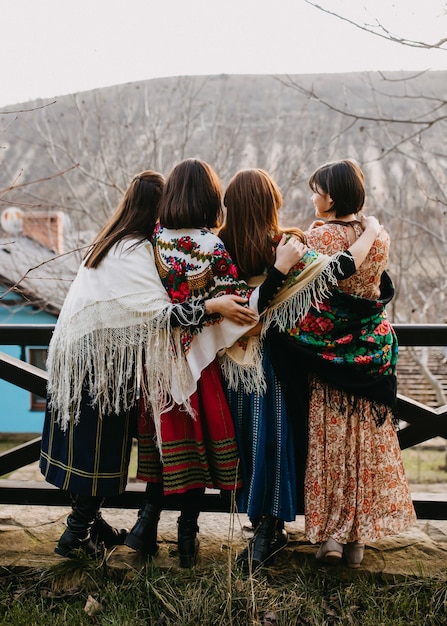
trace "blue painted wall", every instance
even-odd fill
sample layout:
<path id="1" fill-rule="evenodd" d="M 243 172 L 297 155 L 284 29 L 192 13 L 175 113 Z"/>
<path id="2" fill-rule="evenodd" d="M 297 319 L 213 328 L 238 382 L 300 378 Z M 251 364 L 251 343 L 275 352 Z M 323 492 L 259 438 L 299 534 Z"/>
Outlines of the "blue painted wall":
<path id="1" fill-rule="evenodd" d="M 31 394 L 27 391 L 0 379 L 0 433 L 8 433 L 23 432 L 40 434 L 43 426 L 44 412 L 31 410 Z M 22 300 L 23 304 L 11 305 L 6 303 L 22 299 L 15 293 L 10 293 L 2 297 L 5 291 L 0 285 L 0 324 L 55 324 L 57 317 L 42 311 L 36 311 Z M 19 359 L 21 358 L 21 346 L 0 345 L 0 351 Z M 26 361 L 30 360 L 26 349 Z M 32 346 L 35 348 L 40 346 Z"/>

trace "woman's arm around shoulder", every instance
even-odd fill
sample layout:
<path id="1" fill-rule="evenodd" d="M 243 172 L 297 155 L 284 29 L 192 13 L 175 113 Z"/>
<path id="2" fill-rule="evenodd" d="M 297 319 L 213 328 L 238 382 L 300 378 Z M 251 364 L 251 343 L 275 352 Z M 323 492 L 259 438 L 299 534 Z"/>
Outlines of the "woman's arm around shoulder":
<path id="1" fill-rule="evenodd" d="M 361 265 L 366 258 L 377 237 L 383 228 L 375 216 L 361 216 L 361 221 L 364 232 L 348 249 L 354 259 L 356 270 Z"/>

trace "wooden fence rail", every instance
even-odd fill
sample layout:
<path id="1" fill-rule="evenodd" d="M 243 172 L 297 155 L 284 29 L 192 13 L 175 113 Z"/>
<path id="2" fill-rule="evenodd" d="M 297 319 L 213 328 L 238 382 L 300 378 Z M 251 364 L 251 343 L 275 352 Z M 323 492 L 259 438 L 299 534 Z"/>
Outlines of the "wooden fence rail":
<path id="1" fill-rule="evenodd" d="M 399 415 L 405 424 L 398 433 L 401 448 L 408 448 L 438 436 L 447 439 L 447 405 L 434 409 L 398 393 L 398 405 Z M 3 478 L 0 482 L 0 504 L 69 505 L 69 494 L 41 481 L 16 481 Z M 46 372 L 0 351 L 0 378 L 40 396 L 45 396 L 46 392 L 47 376 Z M 447 324 L 417 325 L 409 325 L 395 324 L 400 346 L 447 346 Z M 0 345 L 35 346 L 47 346 L 55 325 L 0 325 Z M 6 451 L 0 454 L 0 477 L 38 460 L 41 440 L 39 436 L 31 441 Z M 419 519 L 447 519 L 447 494 L 414 494 L 414 503 Z M 107 499 L 106 506 L 126 508 L 140 508 L 144 486 L 140 483 L 129 483 L 125 493 L 117 497 Z M 219 493 L 207 492 L 205 499 L 205 510 L 210 511 L 228 511 L 228 502 L 220 497 Z M 168 507 L 174 510 L 178 508 L 174 498 Z"/>

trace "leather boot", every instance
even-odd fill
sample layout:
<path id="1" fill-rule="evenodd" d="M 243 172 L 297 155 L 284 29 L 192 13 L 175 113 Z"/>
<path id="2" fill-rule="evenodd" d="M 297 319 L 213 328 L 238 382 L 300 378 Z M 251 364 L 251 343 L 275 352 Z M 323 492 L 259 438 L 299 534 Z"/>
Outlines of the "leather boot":
<path id="1" fill-rule="evenodd" d="M 90 535 L 93 542 L 96 543 L 103 542 L 106 548 L 110 548 L 117 545 L 123 545 L 128 533 L 128 529 L 118 529 L 113 527 L 106 522 L 102 516 L 101 511 L 98 511 L 96 515 L 90 531 Z"/>
<path id="2" fill-rule="evenodd" d="M 100 559 L 104 557 L 104 545 L 101 543 L 97 544 L 92 541 L 90 531 L 92 525 L 101 505 L 102 498 L 91 496 L 72 495 L 72 512 L 67 519 L 67 528 L 60 538 L 58 544 L 55 549 L 55 553 L 65 557 L 74 558 L 79 558 L 82 553 L 95 558 Z"/>
<path id="3" fill-rule="evenodd" d="M 190 568 L 194 566 L 196 562 L 199 545 L 199 541 L 196 536 L 199 529 L 197 522 L 198 516 L 188 517 L 181 515 L 178 519 L 178 554 L 180 562 L 180 567 L 185 568 Z"/>
<path id="4" fill-rule="evenodd" d="M 268 565 L 273 564 L 277 554 L 288 544 L 288 535 L 285 529 L 284 521 L 269 515 L 261 518 L 257 525 L 253 536 L 248 545 L 237 558 L 237 564 L 247 572 L 255 570 L 264 565 Z"/>
<path id="5" fill-rule="evenodd" d="M 125 540 L 124 544 L 129 547 L 146 555 L 151 557 L 156 555 L 158 551 L 157 536 L 158 523 L 161 511 L 159 507 L 147 502 L 139 512 L 137 521 Z"/>

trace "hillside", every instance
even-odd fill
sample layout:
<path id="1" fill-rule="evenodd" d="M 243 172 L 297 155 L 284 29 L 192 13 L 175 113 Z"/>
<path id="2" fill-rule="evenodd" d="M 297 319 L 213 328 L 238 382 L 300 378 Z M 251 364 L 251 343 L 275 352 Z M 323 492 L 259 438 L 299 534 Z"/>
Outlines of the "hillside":
<path id="1" fill-rule="evenodd" d="M 95 231 L 111 213 L 132 174 L 150 167 L 166 174 L 178 160 L 195 155 L 213 164 L 225 184 L 240 167 L 254 166 L 266 168 L 280 184 L 284 197 L 283 222 L 307 227 L 313 216 L 307 177 L 318 164 L 338 158 L 351 157 L 359 160 L 367 179 L 368 209 L 381 217 L 394 238 L 391 267 L 398 294 L 392 313 L 401 321 L 429 321 L 446 321 L 444 261 L 447 255 L 445 222 L 447 157 L 445 146 L 445 88 L 447 72 L 428 72 L 415 77 L 401 73 L 372 73 L 305 76 L 220 76 L 155 79 L 59 97 L 49 101 L 38 100 L 14 107 L 16 115 L 4 108 L 0 115 L 1 132 L 0 179 L 3 206 L 18 205 L 25 209 L 61 209 L 70 219 L 72 232 Z M 436 312 L 426 303 L 437 302 Z"/>

